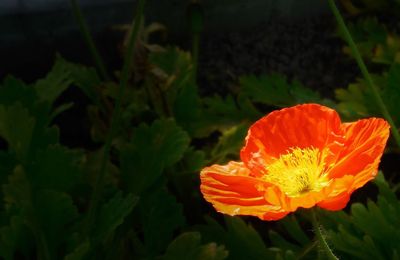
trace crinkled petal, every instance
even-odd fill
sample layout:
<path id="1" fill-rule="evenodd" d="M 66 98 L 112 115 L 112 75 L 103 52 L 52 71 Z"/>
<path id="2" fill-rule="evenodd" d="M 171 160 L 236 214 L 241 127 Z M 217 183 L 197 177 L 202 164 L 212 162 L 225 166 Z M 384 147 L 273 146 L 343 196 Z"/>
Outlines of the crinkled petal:
<path id="1" fill-rule="evenodd" d="M 250 171 L 242 165 L 244 163 L 235 162 L 231 162 L 226 165 L 214 165 L 204 168 L 201 172 L 201 184 L 200 188 L 204 197 L 208 202 L 212 203 L 216 210 L 222 213 L 233 215 L 252 215 L 264 220 L 277 220 L 289 213 L 285 211 L 279 206 L 268 203 L 264 198 L 264 192 L 268 184 L 259 179 L 250 176 Z"/>
<path id="2" fill-rule="evenodd" d="M 266 174 L 266 166 L 270 163 L 273 158 L 277 158 L 281 155 L 286 153 L 292 148 L 306 148 L 313 147 L 321 150 L 328 149 L 332 155 L 337 154 L 342 148 L 342 132 L 340 119 L 335 110 L 316 104 L 304 104 L 272 112 L 259 120 L 250 127 L 246 140 L 246 144 L 241 151 L 241 159 L 254 175 L 261 175 Z"/>
<path id="3" fill-rule="evenodd" d="M 337 160 L 329 171 L 329 178 L 336 179 L 346 175 L 351 175 L 355 177 L 354 183 L 349 188 L 349 192 L 351 192 L 358 188 L 363 186 L 367 182 L 376 176 L 380 159 L 382 155 L 390 132 L 390 128 L 388 124 L 385 120 L 376 118 L 372 118 L 368 119 L 364 119 L 353 123 L 346 123 L 342 125 L 344 132 L 345 140 L 344 147 L 340 153 Z"/>

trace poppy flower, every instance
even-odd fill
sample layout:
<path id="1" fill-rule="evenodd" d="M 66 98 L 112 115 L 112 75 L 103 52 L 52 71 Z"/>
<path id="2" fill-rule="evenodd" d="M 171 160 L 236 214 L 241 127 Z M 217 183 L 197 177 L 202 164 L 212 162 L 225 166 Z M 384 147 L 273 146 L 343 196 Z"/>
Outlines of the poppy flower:
<path id="1" fill-rule="evenodd" d="M 225 165 L 214 165 L 204 168 L 201 172 L 201 191 L 205 199 L 213 205 L 217 211 L 231 215 L 252 215 L 264 220 L 278 220 L 300 207 L 309 208 L 316 206 L 329 210 L 342 210 L 348 202 L 351 194 L 376 176 L 379 163 L 389 135 L 389 125 L 385 120 L 377 118 L 370 118 L 343 124 L 335 110 L 316 104 L 304 104 L 275 111 L 260 119 L 251 126 L 246 137 L 245 144 L 240 153 L 241 162 L 232 161 Z"/>

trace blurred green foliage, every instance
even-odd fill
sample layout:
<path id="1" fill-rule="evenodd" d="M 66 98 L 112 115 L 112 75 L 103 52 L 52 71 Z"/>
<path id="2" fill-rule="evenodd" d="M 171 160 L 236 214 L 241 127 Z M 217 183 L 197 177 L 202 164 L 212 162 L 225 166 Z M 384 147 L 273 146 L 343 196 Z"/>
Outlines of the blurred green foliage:
<path id="1" fill-rule="evenodd" d="M 143 58 L 133 70 L 128 88 L 122 100 L 121 118 L 117 133 L 113 139 L 110 159 L 106 163 L 106 176 L 100 204 L 92 229 L 87 229 L 87 214 L 96 177 L 99 173 L 106 136 L 109 129 L 118 86 L 118 72 L 114 81 L 102 81 L 94 68 L 72 63 L 58 55 L 53 67 L 45 77 L 29 85 L 11 76 L 4 78 L 0 87 L 0 134 L 2 146 L 0 153 L 0 198 L 3 202 L 0 206 L 0 256 L 5 259 L 166 259 L 314 259 L 319 257 L 319 250 L 311 230 L 308 217 L 302 210 L 273 224 L 226 216 L 223 220 L 218 218 L 203 200 L 199 191 L 199 171 L 206 165 L 236 160 L 250 124 L 272 110 L 301 103 L 319 103 L 337 109 L 346 121 L 371 116 L 381 116 L 364 81 L 358 78 L 346 88 L 336 89 L 334 100 L 326 98 L 296 81 L 279 74 L 240 76 L 238 92 L 204 97 L 199 95 L 194 77 L 194 65 L 190 54 L 175 47 L 167 47 L 136 54 Z M 354 203 L 348 212 L 321 212 L 320 216 L 327 239 L 341 259 L 399 259 L 399 228 L 400 204 L 393 190 L 381 173 L 375 182 L 379 189 L 378 201 L 369 200 L 367 204 Z M 380 24 L 377 19 L 363 19 L 349 26 L 367 63 L 380 65 L 372 75 L 395 122 L 400 125 L 400 75 L 399 55 L 400 38 Z M 72 108 L 83 104 L 63 103 L 61 96 L 71 88 L 77 88 L 89 99 L 86 116 L 90 125 L 90 138 L 95 148 L 72 148 L 60 143 L 59 127 L 54 124 L 55 120 Z"/>

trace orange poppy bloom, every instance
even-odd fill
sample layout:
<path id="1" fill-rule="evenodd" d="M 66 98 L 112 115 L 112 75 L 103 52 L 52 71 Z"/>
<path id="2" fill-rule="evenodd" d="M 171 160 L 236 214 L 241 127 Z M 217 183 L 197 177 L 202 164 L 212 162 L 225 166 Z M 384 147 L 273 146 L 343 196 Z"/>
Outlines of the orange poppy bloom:
<path id="1" fill-rule="evenodd" d="M 385 120 L 377 118 L 371 118 L 343 124 L 335 110 L 316 104 L 304 104 L 272 112 L 254 123 L 249 129 L 245 144 L 241 151 L 240 155 L 242 162 L 236 162 L 232 161 L 225 165 L 214 165 L 204 168 L 201 172 L 201 191 L 205 199 L 213 205 L 217 211 L 231 215 L 252 215 L 264 220 L 277 220 L 294 211 L 299 207 L 308 208 L 315 206 L 330 210 L 339 210 L 344 208 L 348 202 L 352 192 L 361 187 L 376 176 L 379 163 L 389 135 L 389 125 Z"/>

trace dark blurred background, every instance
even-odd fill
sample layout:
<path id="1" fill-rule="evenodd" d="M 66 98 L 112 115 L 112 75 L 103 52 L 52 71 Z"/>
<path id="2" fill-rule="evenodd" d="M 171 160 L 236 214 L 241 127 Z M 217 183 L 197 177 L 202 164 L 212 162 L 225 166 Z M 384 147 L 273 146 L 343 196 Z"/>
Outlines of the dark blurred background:
<path id="1" fill-rule="evenodd" d="M 201 62 L 206 66 L 218 71 L 203 74 L 203 81 L 210 77 L 214 77 L 212 85 L 218 85 L 220 80 L 229 80 L 229 73 L 254 72 L 271 68 L 268 64 L 265 69 L 257 60 L 266 59 L 273 46 L 271 39 L 282 34 L 285 30 L 292 34 L 289 28 L 301 21 L 313 19 L 322 22 L 320 17 L 330 13 L 325 1 L 313 0 L 296 1 L 292 0 L 255 0 L 251 1 L 243 0 L 205 0 L 199 2 L 204 10 L 205 18 L 205 30 L 202 39 L 203 57 Z M 26 81 L 30 82 L 45 75 L 52 65 L 56 51 L 69 60 L 86 64 L 92 63 L 71 11 L 70 4 L 68 0 L 0 0 L 0 79 L 8 74 L 12 74 Z M 79 3 L 102 55 L 109 67 L 118 69 L 120 65 L 120 56 L 117 49 L 122 37 L 120 32 L 114 29 L 114 25 L 129 24 L 132 18 L 135 4 L 135 0 L 80 0 Z M 146 23 L 157 22 L 165 25 L 168 30 L 167 43 L 176 44 L 189 49 L 190 39 L 186 18 L 187 7 L 191 1 L 187 0 L 149 0 L 146 5 L 145 16 Z M 235 71 L 223 72 L 224 76 L 212 76 L 221 74 L 217 69 L 227 63 L 239 68 Z M 259 47 L 251 52 L 252 46 L 248 46 L 250 40 Z M 267 36 L 269 41 L 260 41 L 260 36 Z M 301 26 L 305 28 L 311 24 L 303 23 Z M 210 57 L 214 59 L 211 64 L 207 61 Z M 245 69 L 255 65 L 259 68 Z M 303 33 L 297 28 L 293 30 Z M 222 48 L 226 52 L 219 52 Z"/>

